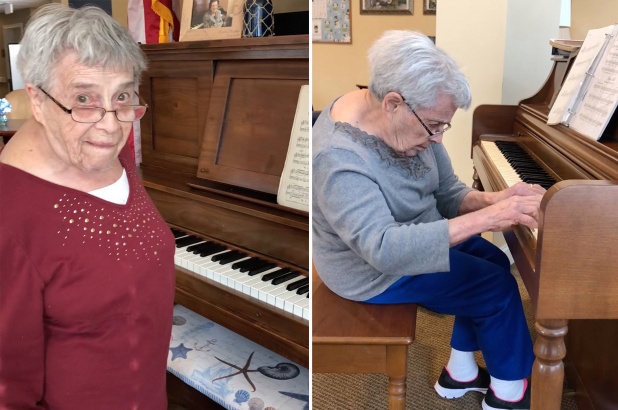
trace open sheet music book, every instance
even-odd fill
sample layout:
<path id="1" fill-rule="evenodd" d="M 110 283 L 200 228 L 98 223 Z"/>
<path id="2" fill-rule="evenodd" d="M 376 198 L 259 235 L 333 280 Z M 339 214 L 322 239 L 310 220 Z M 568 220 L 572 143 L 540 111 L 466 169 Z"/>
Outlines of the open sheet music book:
<path id="1" fill-rule="evenodd" d="M 570 127 L 588 137 L 596 140 L 600 138 L 616 107 L 618 100 L 618 24 L 589 31 L 551 109 L 547 123 L 551 125 L 561 123 Z"/>
<path id="2" fill-rule="evenodd" d="M 277 202 L 281 205 L 308 212 L 309 208 L 310 155 L 309 148 L 310 112 L 309 89 L 309 85 L 303 85 L 301 88 L 286 158 L 284 167 L 280 181 L 277 198 Z"/>

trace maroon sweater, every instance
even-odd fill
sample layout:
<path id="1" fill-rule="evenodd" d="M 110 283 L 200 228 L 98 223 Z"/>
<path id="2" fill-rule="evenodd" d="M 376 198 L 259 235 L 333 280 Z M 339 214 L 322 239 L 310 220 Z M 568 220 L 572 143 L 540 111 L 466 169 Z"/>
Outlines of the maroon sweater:
<path id="1" fill-rule="evenodd" d="M 148 196 L 136 173 L 129 150 L 125 149 L 120 156 L 131 186 L 127 205 L 117 205 L 84 193 L 48 182 L 10 166 L 0 164 L 0 409 L 127 410 L 166 410 L 165 372 L 172 322 L 174 287 L 173 237 Z"/>

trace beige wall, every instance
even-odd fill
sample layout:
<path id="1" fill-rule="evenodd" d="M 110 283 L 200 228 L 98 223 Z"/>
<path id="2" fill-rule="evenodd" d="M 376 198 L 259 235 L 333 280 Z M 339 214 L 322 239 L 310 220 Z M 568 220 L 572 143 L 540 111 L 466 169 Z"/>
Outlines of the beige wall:
<path id="1" fill-rule="evenodd" d="M 392 16 L 370 15 L 359 15 L 359 0 L 351 0 L 351 44 L 312 43 L 312 101 L 314 109 L 320 110 L 338 96 L 357 88 L 355 84 L 367 84 L 369 75 L 366 59 L 366 53 L 371 43 L 384 31 L 390 29 L 406 29 L 417 30 L 429 36 L 435 36 L 436 15 L 423 15 L 423 0 L 414 0 L 414 6 L 413 15 L 396 15 Z"/>
<path id="2" fill-rule="evenodd" d="M 571 22 L 571 39 L 584 39 L 588 30 L 607 26 L 618 23 L 618 1 L 598 0 L 571 0 L 572 15 Z"/>
<path id="3" fill-rule="evenodd" d="M 470 157 L 471 143 L 472 115 L 475 108 L 481 104 L 500 104 L 502 96 L 502 85 L 504 66 L 504 56 L 507 16 L 507 0 L 441 0 L 438 11 L 439 15 L 436 30 L 437 45 L 442 48 L 457 61 L 462 71 L 468 79 L 472 92 L 472 105 L 468 111 L 458 110 L 452 121 L 453 127 L 444 137 L 444 144 L 451 156 L 454 168 L 461 180 L 470 185 L 472 181 L 472 161 Z"/>

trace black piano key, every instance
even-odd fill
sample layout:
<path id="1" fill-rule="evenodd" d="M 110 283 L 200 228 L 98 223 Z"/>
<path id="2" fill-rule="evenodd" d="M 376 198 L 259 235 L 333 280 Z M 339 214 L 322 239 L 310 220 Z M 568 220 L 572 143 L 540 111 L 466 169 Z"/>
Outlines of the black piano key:
<path id="1" fill-rule="evenodd" d="M 300 295 L 303 294 L 307 293 L 307 297 L 309 297 L 308 293 L 309 289 L 309 284 L 307 284 L 297 289 L 296 293 Z"/>
<path id="2" fill-rule="evenodd" d="M 200 238 L 192 235 L 176 239 L 175 244 L 176 242 L 176 247 L 179 248 L 186 247 L 186 246 L 194 244 L 198 242 L 202 242 L 204 240 Z"/>
<path id="3" fill-rule="evenodd" d="M 233 269 L 238 269 L 242 272 L 246 271 L 247 269 L 245 268 L 251 267 L 255 265 L 260 263 L 262 260 L 254 257 L 255 258 L 246 259 L 246 260 L 234 263 L 232 266 Z"/>
<path id="4" fill-rule="evenodd" d="M 209 247 L 206 249 L 200 251 L 199 254 L 202 257 L 204 257 L 212 255 L 221 252 L 225 251 L 227 249 L 224 245 L 213 244 L 213 246 Z"/>
<path id="5" fill-rule="evenodd" d="M 228 252 L 221 253 L 212 257 L 212 261 L 214 261 L 215 262 L 220 260 L 225 257 L 232 252 L 234 251 L 230 250 L 226 251 Z"/>
<path id="6" fill-rule="evenodd" d="M 171 228 L 171 230 L 175 238 L 180 238 L 178 237 L 186 236 L 187 234 L 177 229 Z"/>
<path id="7" fill-rule="evenodd" d="M 232 251 L 227 253 L 219 255 L 213 256 L 212 260 L 215 261 L 215 258 L 217 258 L 217 261 L 222 265 L 230 263 L 247 256 L 246 254 L 236 251 Z"/>
<path id="8" fill-rule="evenodd" d="M 212 245 L 212 242 L 201 242 L 203 243 L 198 243 L 188 246 L 186 250 L 188 252 L 198 253 L 203 249 L 207 248 L 207 247 Z"/>
<path id="9" fill-rule="evenodd" d="M 507 141 L 496 141 L 496 145 L 516 172 L 524 182 L 541 185 L 543 188 L 548 189 L 556 182 L 546 171 L 531 158 L 528 153 L 515 143 Z"/>
<path id="10" fill-rule="evenodd" d="M 309 279 L 308 278 L 304 278 L 304 279 L 299 280 L 290 284 L 286 286 L 286 290 L 291 291 L 308 284 L 309 283 Z"/>
<path id="11" fill-rule="evenodd" d="M 256 258 L 256 260 L 252 263 L 244 266 L 240 268 L 241 273 L 242 272 L 247 272 L 264 266 L 269 265 L 269 262 L 261 259 Z"/>
<path id="12" fill-rule="evenodd" d="M 301 275 L 297 272 L 293 271 L 273 279 L 271 283 L 274 285 L 278 285 L 288 281 Z"/>
<path id="13" fill-rule="evenodd" d="M 286 268 L 281 268 L 276 271 L 266 274 L 262 277 L 262 281 L 269 281 L 274 279 L 279 276 L 286 274 L 291 270 Z"/>
<path id="14" fill-rule="evenodd" d="M 275 263 L 268 263 L 268 264 L 261 267 L 256 268 L 252 269 L 247 272 L 249 276 L 254 276 L 258 274 L 274 268 L 277 266 Z"/>

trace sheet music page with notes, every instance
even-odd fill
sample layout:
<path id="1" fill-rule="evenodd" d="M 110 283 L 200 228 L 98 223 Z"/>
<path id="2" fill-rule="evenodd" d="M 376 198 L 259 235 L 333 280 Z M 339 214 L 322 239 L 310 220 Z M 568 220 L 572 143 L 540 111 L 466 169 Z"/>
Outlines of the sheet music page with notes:
<path id="1" fill-rule="evenodd" d="M 310 155 L 309 146 L 310 116 L 309 85 L 303 85 L 300 92 L 289 145 L 284 167 L 281 177 L 277 198 L 277 202 L 281 205 L 308 212 L 309 208 Z"/>
<path id="2" fill-rule="evenodd" d="M 604 28 L 590 30 L 587 34 L 583 44 L 564 82 L 548 116 L 548 125 L 554 125 L 563 122 L 577 95 L 580 90 L 585 78 L 586 74 L 603 46 L 607 34 L 610 34 L 614 26 L 609 26 Z"/>
<path id="3" fill-rule="evenodd" d="M 618 25 L 590 30 L 563 85 L 548 117 L 548 125 L 562 123 L 592 139 L 598 140 L 601 136 L 615 109 L 618 99 L 618 44 L 616 40 L 618 33 Z"/>

